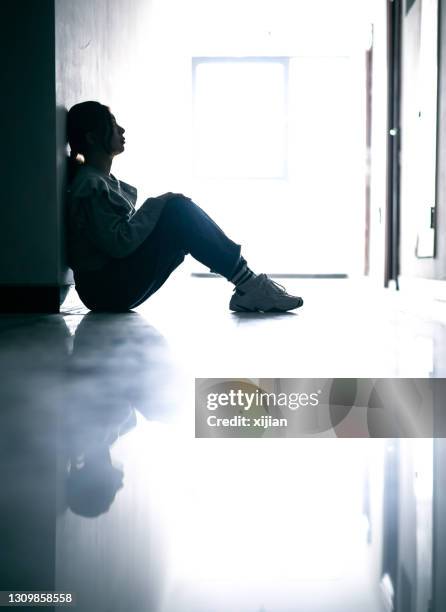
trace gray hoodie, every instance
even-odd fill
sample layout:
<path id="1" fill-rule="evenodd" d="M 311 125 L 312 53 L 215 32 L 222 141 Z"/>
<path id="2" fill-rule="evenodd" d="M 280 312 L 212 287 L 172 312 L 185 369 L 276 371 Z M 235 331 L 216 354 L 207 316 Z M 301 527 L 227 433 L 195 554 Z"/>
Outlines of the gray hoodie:
<path id="1" fill-rule="evenodd" d="M 100 270 L 111 258 L 124 258 L 133 252 L 147 238 L 154 228 L 168 199 L 175 195 L 170 193 L 146 199 L 139 209 L 135 209 L 137 194 L 136 188 L 115 178 L 113 174 L 109 176 L 84 163 L 78 171 L 67 192 L 67 236 L 68 264 L 74 270 Z"/>

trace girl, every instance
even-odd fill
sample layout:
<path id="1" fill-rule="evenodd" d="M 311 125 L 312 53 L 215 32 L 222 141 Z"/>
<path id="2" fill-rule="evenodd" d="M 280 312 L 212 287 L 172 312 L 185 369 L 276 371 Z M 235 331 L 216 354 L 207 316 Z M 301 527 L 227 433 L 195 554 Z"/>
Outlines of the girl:
<path id="1" fill-rule="evenodd" d="M 89 101 L 74 105 L 68 113 L 67 124 L 68 141 L 71 149 L 68 182 L 67 222 L 68 262 L 73 271 L 76 289 L 83 303 L 91 310 L 106 311 L 125 311 L 135 308 L 157 291 L 188 253 L 211 270 L 223 276 L 235 286 L 229 306 L 232 311 L 288 311 L 302 306 L 303 299 L 286 294 L 286 290 L 263 274 L 256 276 L 240 253 L 240 246 L 232 241 L 201 208 L 184 195 L 171 193 L 148 199 L 136 210 L 137 191 L 134 187 L 114 177 L 110 171 L 114 157 L 123 152 L 125 147 L 124 128 L 119 125 L 108 107 L 97 102 Z M 79 154 L 85 160 L 81 163 L 78 158 Z"/>

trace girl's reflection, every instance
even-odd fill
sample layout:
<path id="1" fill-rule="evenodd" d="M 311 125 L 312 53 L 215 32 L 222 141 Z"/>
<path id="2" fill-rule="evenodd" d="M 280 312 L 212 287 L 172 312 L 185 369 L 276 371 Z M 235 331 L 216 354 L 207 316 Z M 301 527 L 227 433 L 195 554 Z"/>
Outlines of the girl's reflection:
<path id="1" fill-rule="evenodd" d="M 164 338 L 137 313 L 131 312 L 120 314 L 87 314 L 76 329 L 69 369 L 73 402 L 69 402 L 64 418 L 64 436 L 68 453 L 66 487 L 66 503 L 74 513 L 87 517 L 95 517 L 108 511 L 118 492 L 123 487 L 124 473 L 122 467 L 114 464 L 110 450 L 113 444 L 136 425 L 136 409 L 148 419 L 166 415 L 167 397 L 166 381 L 168 366 L 166 344 Z"/>

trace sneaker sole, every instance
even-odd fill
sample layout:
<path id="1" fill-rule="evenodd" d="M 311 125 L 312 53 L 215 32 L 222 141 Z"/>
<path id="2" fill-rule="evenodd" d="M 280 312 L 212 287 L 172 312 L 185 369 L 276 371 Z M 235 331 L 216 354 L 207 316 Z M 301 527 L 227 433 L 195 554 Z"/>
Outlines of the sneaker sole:
<path id="1" fill-rule="evenodd" d="M 268 309 L 264 310 L 256 309 L 252 309 L 239 305 L 230 305 L 229 307 L 231 311 L 238 312 L 262 312 L 266 313 L 283 312 L 287 312 L 291 310 L 294 310 L 303 306 L 303 300 L 301 299 L 299 304 L 290 308 L 283 308 L 283 309 L 275 307 Z"/>

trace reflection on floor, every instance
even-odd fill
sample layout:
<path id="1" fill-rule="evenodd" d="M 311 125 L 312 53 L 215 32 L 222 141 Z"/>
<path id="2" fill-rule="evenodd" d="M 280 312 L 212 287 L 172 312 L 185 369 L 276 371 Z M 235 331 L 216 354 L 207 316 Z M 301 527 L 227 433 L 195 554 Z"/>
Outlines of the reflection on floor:
<path id="1" fill-rule="evenodd" d="M 76 592 L 79 612 L 339 612 L 379 612 L 369 527 L 363 515 L 364 472 L 371 457 L 379 461 L 384 449 L 380 441 L 332 440 L 194 440 L 193 377 L 264 377 L 445 376 L 445 326 L 424 313 L 407 310 L 401 297 L 341 282 L 286 282 L 290 291 L 301 287 L 306 306 L 294 315 L 235 315 L 226 310 L 231 287 L 221 279 L 194 279 L 178 277 L 134 313 L 115 315 L 88 314 L 72 294 L 58 316 L 3 316 L 0 320 L 0 401 L 1 461 L 3 492 L 1 510 L 0 590 L 66 590 Z"/>

